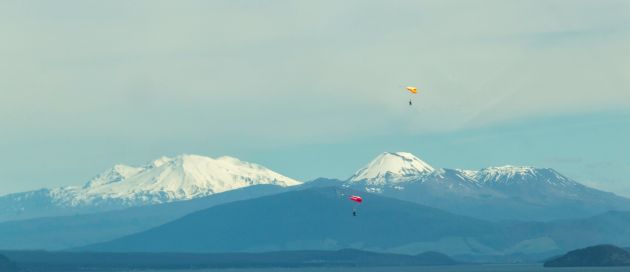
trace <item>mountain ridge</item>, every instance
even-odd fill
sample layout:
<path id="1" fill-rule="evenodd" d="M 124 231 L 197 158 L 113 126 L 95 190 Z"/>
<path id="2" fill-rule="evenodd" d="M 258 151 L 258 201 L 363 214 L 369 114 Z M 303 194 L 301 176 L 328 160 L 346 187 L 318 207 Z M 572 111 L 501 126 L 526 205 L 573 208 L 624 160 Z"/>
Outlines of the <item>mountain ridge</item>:
<path id="1" fill-rule="evenodd" d="M 412 154 L 404 152 L 402 155 L 408 160 L 422 162 L 417 169 L 410 169 L 415 165 L 401 162 L 397 165 L 391 165 L 396 160 L 389 160 L 386 166 L 382 167 L 383 156 L 391 156 L 397 153 L 383 153 L 355 173 L 379 173 L 375 175 L 369 176 L 354 175 L 343 182 L 347 187 L 359 190 L 416 202 L 460 214 L 491 220 L 548 220 L 589 216 L 612 210 L 630 210 L 630 199 L 592 188 L 579 183 L 550 168 L 539 168 L 528 166 L 514 166 L 510 165 L 470 170 L 439 168 L 434 168 Z"/>
<path id="2" fill-rule="evenodd" d="M 282 175 L 260 165 L 243 161 L 232 157 L 224 156 L 216 159 L 204 156 L 183 154 L 172 158 L 162 157 L 137 167 L 119 164 L 97 175 L 82 186 L 71 186 L 37 190 L 0 196 L 0 221 L 82 213 L 97 212 L 151 204 L 156 204 L 193 199 L 253 185 L 268 184 L 286 187 L 301 184 L 301 182 Z"/>
<path id="3" fill-rule="evenodd" d="M 599 245 L 573 250 L 561 256 L 549 260 L 544 263 L 544 267 L 607 267 L 630 266 L 630 253 L 626 250 L 613 245 L 607 245 Z"/>
<path id="4" fill-rule="evenodd" d="M 494 223 L 455 214 L 410 202 L 374 195 L 363 195 L 366 200 L 357 207 L 346 197 L 357 192 L 336 187 L 315 187 L 228 203 L 189 214 L 179 219 L 143 232 L 129 235 L 118 239 L 77 249 L 78 250 L 118 252 L 166 252 L 254 252 L 309 249 L 318 250 L 333 250 L 348 248 L 385 252 L 387 247 L 394 247 L 407 243 L 410 237 L 424 241 L 430 241 L 438 237 L 453 235 L 464 235 L 473 236 L 492 232 Z M 376 229 L 383 231 L 390 229 L 397 231 L 397 235 L 385 237 L 373 234 Z M 357 210 L 358 216 L 352 216 L 353 206 Z M 407 222 L 399 222 L 403 217 Z M 402 226 L 405 231 L 397 230 Z"/>
<path id="5" fill-rule="evenodd" d="M 555 256 L 568 250 L 599 243 L 630 243 L 630 212 L 610 212 L 587 218 L 546 222 L 492 222 L 455 214 L 415 203 L 382 196 L 378 194 L 362 193 L 344 187 L 315 187 L 298 190 L 291 190 L 278 194 L 223 204 L 199 211 L 157 227 L 109 241 L 75 249 L 85 251 L 114 252 L 255 252 L 287 250 L 333 250 L 348 248 L 389 253 L 412 254 L 428 251 L 439 251 L 460 260 L 495 259 L 533 260 Z M 365 199 L 362 204 L 356 205 L 346 197 L 358 193 Z M 353 208 L 357 210 L 357 216 L 352 215 Z"/>
<path id="6" fill-rule="evenodd" d="M 588 216 L 611 210 L 630 210 L 630 199 L 594 189 L 581 184 L 551 169 L 509 165 L 471 170 L 435 168 L 409 152 L 383 152 L 342 183 L 347 187 L 362 191 L 378 193 L 435 207 L 460 214 L 492 220 L 548 220 Z M 138 206 L 188 200 L 257 184 L 271 184 L 287 187 L 302 183 L 258 165 L 227 156 L 215 158 L 184 154 L 172 158 L 162 157 L 140 166 L 118 164 L 96 176 L 83 185 L 38 190 L 7 195 L 0 197 L 0 222 L 38 217 L 100 212 Z"/>
<path id="7" fill-rule="evenodd" d="M 190 213 L 217 205 L 236 201 L 274 194 L 288 190 L 288 188 L 272 185 L 255 185 L 185 201 L 181 201 L 133 207 L 119 210 L 113 210 L 93 213 L 36 218 L 4 222 L 0 222 L 0 249 L 25 250 L 63 250 L 87 245 L 92 243 L 103 242 L 133 233 L 149 229 L 176 219 Z"/>

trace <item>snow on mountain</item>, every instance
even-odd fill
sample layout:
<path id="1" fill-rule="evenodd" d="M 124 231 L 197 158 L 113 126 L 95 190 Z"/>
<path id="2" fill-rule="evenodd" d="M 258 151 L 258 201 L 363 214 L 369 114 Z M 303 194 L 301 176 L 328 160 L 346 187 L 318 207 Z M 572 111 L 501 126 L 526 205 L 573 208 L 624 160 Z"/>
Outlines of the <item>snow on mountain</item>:
<path id="1" fill-rule="evenodd" d="M 479 182 L 500 184 L 511 183 L 538 182 L 542 182 L 556 186 L 576 186 L 578 183 L 562 175 L 553 169 L 547 168 L 538 168 L 523 166 L 517 166 L 505 165 L 507 166 L 494 167 L 490 167 L 475 171 L 469 174 L 471 177 Z"/>
<path id="2" fill-rule="evenodd" d="M 479 170 L 444 169 L 436 169 L 412 154 L 405 152 L 396 152 L 394 153 L 386 152 L 379 155 L 367 165 L 356 172 L 348 181 L 352 183 L 355 182 L 365 182 L 366 185 L 375 186 L 395 185 L 399 186 L 404 183 L 409 182 L 429 182 L 443 180 L 447 179 L 454 180 L 464 183 L 476 183 L 480 186 L 494 184 L 538 182 L 544 182 L 548 184 L 559 186 L 574 186 L 578 183 L 549 168 L 537 168 L 526 166 L 513 166 L 509 165 L 496 167 L 490 167 Z"/>
<path id="3" fill-rule="evenodd" d="M 118 165 L 91 180 L 82 188 L 77 190 L 73 205 L 108 200 L 120 200 L 129 205 L 151 204 L 182 200 L 186 200 L 259 184 L 270 184 L 282 186 L 291 186 L 300 184 L 300 182 L 279 174 L 259 165 L 242 161 L 232 157 L 221 157 L 216 159 L 197 155 L 181 155 L 173 158 L 162 157 L 143 167 L 134 167 L 122 165 Z"/>
<path id="4" fill-rule="evenodd" d="M 368 191 L 436 207 L 457 213 L 491 219 L 524 219 L 543 220 L 590 214 L 614 209 L 625 210 L 630 206 L 630 200 L 582 185 L 564 176 L 552 169 L 517 166 L 488 167 L 478 170 L 436 169 L 412 154 L 405 152 L 386 152 L 379 155 L 364 167 L 355 172 L 342 186 Z M 82 186 L 55 188 L 0 196 L 0 221 L 103 211 L 128 207 L 192 199 L 258 184 L 267 184 L 285 187 L 302 183 L 272 171 L 262 166 L 230 157 L 212 158 L 194 155 L 181 155 L 173 158 L 163 157 L 141 166 L 116 165 L 93 178 Z"/>
<path id="5" fill-rule="evenodd" d="M 630 210 L 630 200 L 622 197 L 585 186 L 549 168 L 539 168 L 523 166 L 510 166 L 490 167 L 477 170 L 445 169 L 445 168 L 435 169 L 409 153 L 397 152 L 399 153 L 383 153 L 366 166 L 355 173 L 344 185 L 353 189 L 380 194 L 439 208 L 455 213 L 492 220 L 546 220 L 587 216 L 610 210 Z"/>
<path id="6" fill-rule="evenodd" d="M 98 175 L 80 187 L 72 186 L 12 194 L 0 197 L 0 219 L 16 217 L 32 217 L 27 214 L 41 215 L 52 214 L 57 209 L 72 209 L 76 211 L 83 208 L 104 210 L 134 206 L 162 203 L 196 198 L 254 185 L 268 184 L 286 187 L 301 184 L 301 182 L 287 177 L 259 165 L 242 161 L 232 157 L 213 158 L 195 155 L 181 155 L 172 158 L 162 157 L 143 166 L 137 167 L 118 164 Z"/>
<path id="7" fill-rule="evenodd" d="M 138 202 L 158 203 L 190 199 L 227 191 L 258 184 L 270 184 L 282 186 L 297 185 L 301 183 L 256 164 L 246 162 L 230 157 L 221 157 L 217 159 L 194 155 L 182 155 L 172 158 L 161 158 L 142 168 L 124 167 L 119 166 L 97 177 L 86 185 L 76 197 L 82 202 L 88 202 L 100 199 L 120 199 L 131 203 Z M 112 179 L 102 181 L 103 177 Z M 110 175 L 113 171 L 117 174 Z"/>
<path id="8" fill-rule="evenodd" d="M 425 162 L 410 153 L 404 152 L 397 152 L 393 153 L 389 152 L 385 152 L 378 156 L 363 168 L 358 171 L 348 180 L 352 182 L 364 181 L 370 185 L 382 185 L 390 183 L 398 183 L 405 182 L 423 175 L 429 174 L 435 171 L 435 169 Z"/>
<path id="9" fill-rule="evenodd" d="M 83 188 L 85 189 L 95 187 L 97 187 L 109 184 L 123 181 L 128 178 L 137 174 L 145 168 L 139 167 L 134 167 L 125 165 L 117 164 L 112 168 L 100 174 L 91 180 L 86 183 Z"/>

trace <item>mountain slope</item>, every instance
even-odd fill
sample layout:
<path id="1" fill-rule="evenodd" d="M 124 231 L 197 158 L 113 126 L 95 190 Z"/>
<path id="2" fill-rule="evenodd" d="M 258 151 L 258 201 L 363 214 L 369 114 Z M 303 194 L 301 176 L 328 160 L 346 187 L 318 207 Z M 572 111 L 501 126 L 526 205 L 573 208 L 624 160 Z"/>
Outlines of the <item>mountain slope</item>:
<path id="1" fill-rule="evenodd" d="M 289 190 L 296 190 L 314 187 L 328 187 L 340 184 L 338 180 L 319 179 L 296 186 L 284 187 L 273 185 L 255 185 L 189 200 L 127 208 L 125 209 L 67 216 L 46 217 L 5 222 L 0 222 L 0 249 L 23 250 L 60 250 L 79 247 L 95 243 L 107 241 L 152 228 L 176 219 L 192 212 L 221 204 L 275 194 Z"/>
<path id="2" fill-rule="evenodd" d="M 630 266 L 630 252 L 618 247 L 610 245 L 599 245 L 571 251 L 560 257 L 548 261 L 544 263 L 544 267 L 591 267 L 614 266 Z"/>
<path id="3" fill-rule="evenodd" d="M 598 244 L 621 244 L 625 245 L 630 244 L 630 212 L 609 211 L 605 213 L 585 218 L 566 220 L 558 220 L 545 223 L 541 233 L 553 239 L 561 248 L 568 249 L 576 249 Z"/>
<path id="4" fill-rule="evenodd" d="M 150 230 L 104 243 L 85 247 L 86 250 L 106 251 L 191 252 L 224 252 L 285 250 L 354 248 L 379 251 L 390 250 L 416 242 L 428 242 L 447 237 L 457 237 L 478 236 L 491 233 L 494 229 L 494 225 L 484 221 L 456 215 L 416 204 L 372 195 L 364 195 L 365 202 L 357 207 L 358 213 L 356 217 L 351 214 L 353 203 L 343 196 L 339 188 L 326 187 L 295 191 L 244 201 L 235 202 L 203 210 Z"/>
<path id="5" fill-rule="evenodd" d="M 81 250 L 115 252 L 251 252 L 286 250 L 332 250 L 347 248 L 396 253 L 415 254 L 427 251 L 439 251 L 454 257 L 473 261 L 482 259 L 533 260 L 553 256 L 569 250 L 594 244 L 611 243 L 630 244 L 630 212 L 611 212 L 587 218 L 546 222 L 490 222 L 457 215 L 409 202 L 363 193 L 364 202 L 357 206 L 347 199 L 347 195 L 358 193 L 338 187 L 315 187 L 309 189 L 294 191 L 221 205 L 199 211 L 155 228 L 107 242 L 85 247 Z M 354 206 L 358 212 L 357 217 L 350 214 Z"/>
<path id="6" fill-rule="evenodd" d="M 235 158 L 229 157 L 212 158 L 194 155 L 182 155 L 172 158 L 163 157 L 140 169 L 122 168 L 126 171 L 121 174 L 118 168 L 112 169 L 119 175 L 110 175 L 110 171 L 105 175 L 100 175 L 85 185 L 77 194 L 75 201 L 82 203 L 97 203 L 101 201 L 114 200 L 123 202 L 130 205 L 152 204 L 191 199 L 258 184 L 270 184 L 282 186 L 298 185 L 299 182 L 274 172 L 259 165 L 241 161 Z"/>
<path id="7" fill-rule="evenodd" d="M 274 185 L 256 185 L 190 200 L 128 208 L 127 209 L 69 216 L 48 217 L 16 221 L 0 222 L 0 249 L 23 250 L 62 250 L 110 240 L 152 228 L 176 219 L 190 213 L 217 205 L 235 201 L 249 199 L 279 193 L 287 190 L 287 188 Z"/>
<path id="8" fill-rule="evenodd" d="M 21 270 L 19 269 L 18 269 L 17 265 L 6 257 L 2 255 L 0 255 L 0 271 L 5 272 L 16 272 Z"/>
<path id="9" fill-rule="evenodd" d="M 346 186 L 358 190 L 377 193 L 426 205 L 465 215 L 491 220 L 549 220 L 590 216 L 611 210 L 630 210 L 630 200 L 613 194 L 590 188 L 564 176 L 552 169 L 516 166 L 489 167 L 478 171 L 453 169 L 435 169 L 424 162 L 415 164 L 409 162 L 423 162 L 409 153 L 399 152 L 398 153 L 385 153 L 378 156 L 364 168 L 360 169 L 356 173 L 380 173 L 376 175 L 354 175 L 345 182 Z M 406 160 L 387 159 L 387 164 L 380 163 L 384 157 L 395 157 L 398 154 Z"/>
<path id="10" fill-rule="evenodd" d="M 293 186 L 301 183 L 256 164 L 241 161 L 235 158 L 229 157 L 212 158 L 194 155 L 181 155 L 173 158 L 162 157 L 142 167 L 134 167 L 123 165 L 117 165 L 94 178 L 81 187 L 67 187 L 12 194 L 0 197 L 0 221 L 23 219 L 45 216 L 67 215 L 71 214 L 104 211 L 151 204 L 157 204 L 192 199 L 254 185 L 267 184 L 282 186 Z"/>

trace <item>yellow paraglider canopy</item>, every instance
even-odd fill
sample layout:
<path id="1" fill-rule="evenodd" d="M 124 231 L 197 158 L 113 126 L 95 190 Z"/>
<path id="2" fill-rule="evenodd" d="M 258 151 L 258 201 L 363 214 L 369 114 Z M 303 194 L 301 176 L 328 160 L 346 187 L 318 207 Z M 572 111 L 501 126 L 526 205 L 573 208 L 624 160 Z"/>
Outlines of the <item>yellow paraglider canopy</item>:
<path id="1" fill-rule="evenodd" d="M 418 91 L 419 90 L 415 87 L 413 87 L 409 86 L 411 87 L 406 87 L 407 90 L 414 94 L 416 94 Z"/>

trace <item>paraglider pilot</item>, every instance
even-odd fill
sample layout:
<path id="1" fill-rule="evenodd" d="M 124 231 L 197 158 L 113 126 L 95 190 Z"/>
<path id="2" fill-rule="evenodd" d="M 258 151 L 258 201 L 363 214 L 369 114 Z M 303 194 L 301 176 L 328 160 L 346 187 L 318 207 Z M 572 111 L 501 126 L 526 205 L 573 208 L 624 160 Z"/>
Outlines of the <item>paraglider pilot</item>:
<path id="1" fill-rule="evenodd" d="M 354 205 L 362 203 L 363 200 L 362 197 L 354 195 L 353 195 L 349 197 L 350 200 L 356 202 L 356 204 Z M 353 216 L 357 216 L 356 209 L 357 208 L 353 208 Z"/>
<path id="2" fill-rule="evenodd" d="M 417 87 L 408 86 L 410 87 L 406 87 L 406 91 L 407 89 L 410 93 L 410 94 L 414 95 L 418 93 L 418 91 Z M 412 106 L 412 101 L 410 98 L 409 102 L 409 106 Z"/>

